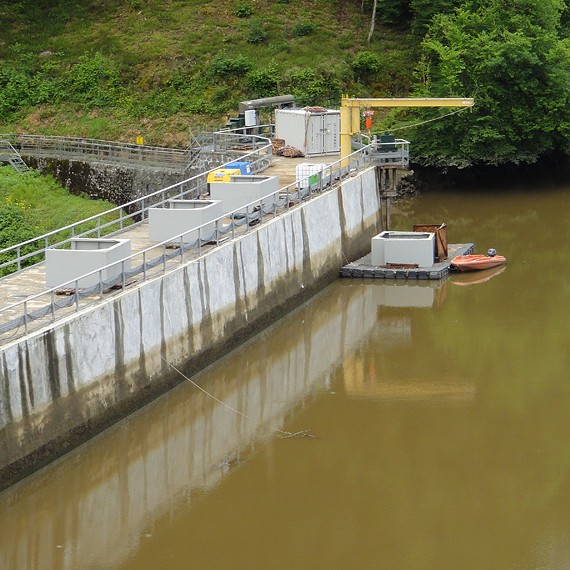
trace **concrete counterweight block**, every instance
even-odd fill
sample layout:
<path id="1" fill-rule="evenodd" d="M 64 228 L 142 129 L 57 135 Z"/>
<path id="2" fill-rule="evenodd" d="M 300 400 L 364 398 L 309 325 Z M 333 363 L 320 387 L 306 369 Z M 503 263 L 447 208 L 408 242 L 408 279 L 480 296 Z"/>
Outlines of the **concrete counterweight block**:
<path id="1" fill-rule="evenodd" d="M 178 240 L 187 243 L 192 243 L 199 239 L 215 239 L 215 221 L 223 216 L 222 202 L 218 200 L 188 200 L 174 199 L 168 201 L 168 208 L 149 208 L 149 239 L 153 242 L 161 242 L 172 240 L 178 236 Z"/>
<path id="2" fill-rule="evenodd" d="M 371 252 L 371 262 L 374 266 L 397 265 L 416 265 L 419 267 L 430 267 L 434 264 L 435 254 L 435 234 L 433 233 L 390 231 L 384 231 L 372 238 Z"/>
<path id="3" fill-rule="evenodd" d="M 46 249 L 46 283 L 47 287 L 53 288 L 65 285 L 73 289 L 77 278 L 77 288 L 88 288 L 97 285 L 102 281 L 108 283 L 121 275 L 123 271 L 130 271 L 131 263 L 129 258 L 122 262 L 118 262 L 131 256 L 131 239 L 98 239 L 76 238 L 71 240 L 71 249 Z M 81 277 L 95 270 L 97 273 Z"/>
<path id="4" fill-rule="evenodd" d="M 265 208 L 269 208 L 278 201 L 279 185 L 279 180 L 277 176 L 249 175 L 236 175 L 231 177 L 230 182 L 212 182 L 210 185 L 210 197 L 215 200 L 221 200 L 223 204 L 223 214 L 235 211 L 242 213 L 246 211 L 244 206 L 253 202 L 261 200 Z M 249 209 L 250 214 L 259 204 L 253 204 Z"/>

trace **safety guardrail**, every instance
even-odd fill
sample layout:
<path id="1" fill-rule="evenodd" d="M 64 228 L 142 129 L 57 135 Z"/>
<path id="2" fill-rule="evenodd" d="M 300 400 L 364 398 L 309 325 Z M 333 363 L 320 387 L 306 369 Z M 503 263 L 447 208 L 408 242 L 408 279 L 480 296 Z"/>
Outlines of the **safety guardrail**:
<path id="1" fill-rule="evenodd" d="M 207 176 L 213 168 L 200 174 L 145 196 L 90 217 L 13 246 L 0 250 L 0 259 L 11 258 L 0 263 L 0 269 L 12 271 L 21 271 L 27 260 L 43 261 L 46 248 L 63 247 L 75 238 L 98 238 L 111 235 L 121 231 L 127 226 L 139 223 L 146 218 L 149 207 L 159 206 L 172 199 L 182 199 L 195 198 L 207 191 Z M 246 142 L 253 149 L 245 153 L 242 149 L 237 155 L 241 161 L 249 161 L 253 173 L 266 169 L 272 162 L 272 144 L 268 138 L 258 135 L 246 135 L 242 133 L 223 132 L 212 134 L 212 145 L 221 153 L 244 146 Z M 215 166 L 216 169 L 225 165 Z"/>
<path id="2" fill-rule="evenodd" d="M 192 244 L 185 243 L 184 237 L 188 232 L 164 241 L 55 288 L 48 288 L 44 291 L 0 309 L 0 342 L 17 338 L 43 327 L 99 301 L 116 290 L 121 291 L 136 277 L 137 283 L 144 282 L 201 256 L 221 243 L 249 232 L 253 226 L 288 212 L 290 208 L 330 189 L 343 179 L 375 163 L 373 154 L 383 145 L 379 143 L 365 146 L 352 154 L 327 166 L 313 181 L 314 173 L 280 189 L 278 201 L 273 203 L 269 208 L 265 206 L 266 197 L 256 200 L 198 228 L 198 238 Z M 69 231 L 83 223 L 96 221 L 98 226 L 88 231 L 74 234 L 56 243 L 48 244 L 49 236 L 58 234 L 54 232 L 24 243 L 29 244 L 45 238 L 46 246 L 32 254 L 21 255 L 22 244 L 0 251 L 0 255 L 13 249 L 17 250 L 19 263 L 32 255 L 45 254 L 45 249 L 66 246 L 73 238 L 94 236 L 98 237 L 116 235 L 125 228 L 129 220 L 131 225 L 142 224 L 148 217 L 148 210 L 150 206 L 164 205 L 167 200 L 194 197 L 206 188 L 207 172 L 186 181 L 174 185 L 130 203 L 136 209 L 125 216 L 121 207 L 64 228 Z M 77 284 L 86 277 L 99 273 L 99 284 L 88 289 L 80 289 Z M 263 161 L 266 156 L 255 155 L 262 150 L 271 152 L 271 143 L 268 145 L 242 156 L 243 160 Z M 121 265 L 120 276 L 106 283 L 101 277 L 108 269 Z M 109 222 L 101 223 L 102 216 L 111 212 L 120 212 L 119 219 Z M 113 233 L 103 233 L 112 224 L 117 224 L 121 227 Z M 204 228 L 215 224 L 215 231 L 207 235 Z M 229 141 L 228 136 L 244 136 L 225 132 L 223 140 Z M 408 141 L 396 141 L 401 145 L 409 145 Z"/>
<path id="3" fill-rule="evenodd" d="M 243 154 L 243 146 L 253 141 L 255 148 L 260 147 L 261 141 L 272 136 L 273 125 L 261 125 L 254 128 L 244 128 L 203 134 L 194 139 L 195 145 L 185 149 L 145 145 L 84 138 L 19 134 L 0 134 L 0 139 L 11 145 L 18 154 L 37 158 L 46 157 L 79 157 L 83 160 L 94 160 L 122 164 L 141 164 L 147 167 L 185 169 L 192 164 L 201 149 L 207 149 L 212 152 L 231 152 Z"/>
<path id="4" fill-rule="evenodd" d="M 194 155 L 193 149 L 171 148 L 130 143 L 119 143 L 111 141 L 73 137 L 68 137 L 16 134 L 0 134 L 1 139 L 9 141 L 12 145 L 21 155 L 37 157 L 80 157 L 84 159 L 97 160 L 114 163 L 134 163 L 167 168 L 184 168 Z"/>

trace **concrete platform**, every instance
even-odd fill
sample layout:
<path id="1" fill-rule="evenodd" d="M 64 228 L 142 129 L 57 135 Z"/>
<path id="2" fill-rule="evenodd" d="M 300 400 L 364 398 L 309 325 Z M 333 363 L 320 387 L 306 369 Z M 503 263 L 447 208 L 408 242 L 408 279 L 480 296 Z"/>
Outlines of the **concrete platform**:
<path id="1" fill-rule="evenodd" d="M 437 280 L 445 277 L 451 272 L 451 259 L 458 255 L 465 255 L 473 253 L 474 249 L 474 244 L 469 243 L 465 244 L 448 244 L 448 258 L 442 262 L 436 263 L 429 267 L 405 268 L 381 266 L 375 266 L 371 265 L 371 253 L 341 268 L 340 277 L 358 278 L 393 279 L 424 280 Z"/>

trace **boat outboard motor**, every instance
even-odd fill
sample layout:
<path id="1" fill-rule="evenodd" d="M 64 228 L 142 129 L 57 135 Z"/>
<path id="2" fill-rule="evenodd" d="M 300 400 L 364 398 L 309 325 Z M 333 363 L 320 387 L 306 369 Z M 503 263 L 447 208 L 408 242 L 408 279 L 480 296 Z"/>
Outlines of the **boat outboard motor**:
<path id="1" fill-rule="evenodd" d="M 490 248 L 487 252 L 487 256 L 490 257 L 492 257 L 496 256 L 497 253 L 495 249 L 494 248 Z"/>

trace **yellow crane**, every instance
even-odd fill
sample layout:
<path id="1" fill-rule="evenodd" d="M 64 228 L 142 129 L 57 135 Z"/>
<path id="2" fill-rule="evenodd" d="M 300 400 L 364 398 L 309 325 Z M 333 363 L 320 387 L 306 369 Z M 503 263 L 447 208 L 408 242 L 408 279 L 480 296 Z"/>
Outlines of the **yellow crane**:
<path id="1" fill-rule="evenodd" d="M 360 110 L 363 109 L 394 107 L 472 107 L 474 104 L 474 98 L 350 98 L 346 96 L 341 99 L 340 118 L 341 158 L 345 158 L 352 153 L 352 136 L 360 132 Z"/>

